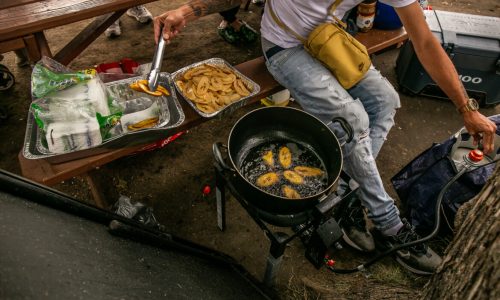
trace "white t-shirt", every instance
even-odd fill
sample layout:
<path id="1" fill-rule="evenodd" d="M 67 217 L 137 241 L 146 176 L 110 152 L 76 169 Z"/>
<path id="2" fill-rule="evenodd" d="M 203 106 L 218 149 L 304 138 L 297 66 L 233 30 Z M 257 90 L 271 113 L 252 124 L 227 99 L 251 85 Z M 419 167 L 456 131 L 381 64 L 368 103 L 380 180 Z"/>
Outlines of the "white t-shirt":
<path id="1" fill-rule="evenodd" d="M 272 3 L 273 11 L 283 23 L 302 37 L 306 38 L 315 27 L 324 22 L 332 19 L 328 14 L 328 10 L 335 0 L 266 0 Z M 276 24 L 269 12 L 269 5 L 266 4 L 261 23 L 261 35 L 269 41 L 283 48 L 289 48 L 299 45 L 301 42 L 292 35 L 284 30 Z M 341 20 L 347 12 L 364 0 L 343 0 L 335 10 L 334 15 Z M 404 7 L 416 1 L 417 0 L 378 0 L 386 4 L 395 7 Z"/>

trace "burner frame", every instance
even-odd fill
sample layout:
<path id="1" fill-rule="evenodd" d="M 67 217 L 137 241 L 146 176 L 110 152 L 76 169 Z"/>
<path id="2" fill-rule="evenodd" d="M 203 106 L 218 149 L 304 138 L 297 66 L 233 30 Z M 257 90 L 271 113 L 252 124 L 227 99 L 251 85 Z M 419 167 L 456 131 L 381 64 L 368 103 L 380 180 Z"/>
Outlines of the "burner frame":
<path id="1" fill-rule="evenodd" d="M 229 171 L 217 161 L 213 164 L 215 168 L 216 188 L 217 218 L 218 228 L 223 232 L 226 227 L 226 187 L 254 221 L 264 232 L 271 243 L 266 265 L 263 281 L 265 285 L 270 287 L 274 285 L 277 273 L 281 265 L 282 260 L 287 244 L 307 231 L 310 233 L 315 231 L 323 221 L 332 215 L 331 213 L 334 207 L 352 194 L 352 190 L 341 197 L 333 193 L 321 199 L 319 203 L 312 209 L 295 215 L 279 216 L 273 216 L 276 218 L 269 218 L 274 214 L 266 213 L 248 202 L 235 185 L 238 179 L 234 172 Z M 274 231 L 269 228 L 268 224 L 283 227 L 291 227 L 294 232 L 292 235 L 278 231 Z M 349 182 L 349 176 L 342 171 L 340 177 Z M 314 265 L 318 268 L 320 267 L 317 261 Z M 300 228 L 296 227 L 301 224 Z"/>

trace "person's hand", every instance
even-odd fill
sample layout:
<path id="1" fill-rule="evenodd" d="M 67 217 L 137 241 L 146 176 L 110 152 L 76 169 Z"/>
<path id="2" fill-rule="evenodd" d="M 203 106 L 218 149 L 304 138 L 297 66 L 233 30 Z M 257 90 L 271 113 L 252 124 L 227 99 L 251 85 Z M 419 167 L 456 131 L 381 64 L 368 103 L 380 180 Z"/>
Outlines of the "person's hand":
<path id="1" fill-rule="evenodd" d="M 463 115 L 464 123 L 465 127 L 470 135 L 473 136 L 475 146 L 482 138 L 483 151 L 486 155 L 494 150 L 494 139 L 496 128 L 496 124 L 477 111 L 472 111 L 470 112 L 464 112 Z"/>
<path id="2" fill-rule="evenodd" d="M 164 40 L 169 43 L 171 39 L 178 35 L 181 30 L 185 27 L 186 23 L 186 18 L 183 11 L 179 9 L 168 11 L 154 18 L 154 30 L 155 42 L 158 43 L 160 35 L 162 35 Z M 160 31 L 163 26 L 163 30 L 161 33 Z"/>

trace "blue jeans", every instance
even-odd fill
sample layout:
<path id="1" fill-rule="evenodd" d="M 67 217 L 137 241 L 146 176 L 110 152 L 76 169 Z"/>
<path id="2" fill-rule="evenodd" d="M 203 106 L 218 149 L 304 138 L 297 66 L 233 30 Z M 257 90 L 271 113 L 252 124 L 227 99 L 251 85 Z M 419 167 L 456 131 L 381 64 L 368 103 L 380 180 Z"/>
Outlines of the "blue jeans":
<path id="1" fill-rule="evenodd" d="M 395 226 L 400 223 L 399 212 L 392 199 L 385 190 L 375 160 L 384 142 L 389 131 L 394 124 L 394 117 L 396 109 L 400 107 L 399 96 L 390 83 L 372 66 L 362 80 L 351 89 L 345 90 L 338 82 L 328 69 L 307 53 L 301 45 L 296 47 L 285 49 L 273 55 L 270 59 L 266 59 L 266 64 L 269 71 L 278 82 L 289 90 L 292 96 L 301 106 L 304 110 L 314 115 L 327 124 L 335 117 L 343 117 L 352 126 L 354 134 L 353 140 L 343 146 L 344 163 L 343 168 L 346 173 L 359 184 L 358 195 L 363 205 L 368 210 L 368 216 L 379 230 L 384 231 Z M 341 143 L 347 139 L 345 132 L 337 123 L 329 124 Z M 275 44 L 263 39 L 262 44 L 264 53 Z"/>

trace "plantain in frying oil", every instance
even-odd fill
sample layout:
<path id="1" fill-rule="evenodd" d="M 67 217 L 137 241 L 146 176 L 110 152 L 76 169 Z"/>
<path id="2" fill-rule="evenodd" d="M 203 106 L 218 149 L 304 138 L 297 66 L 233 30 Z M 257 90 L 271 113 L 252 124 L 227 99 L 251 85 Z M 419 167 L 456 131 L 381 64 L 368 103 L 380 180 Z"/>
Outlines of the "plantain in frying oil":
<path id="1" fill-rule="evenodd" d="M 277 183 L 279 179 L 278 175 L 277 174 L 273 172 L 269 172 L 262 175 L 257 178 L 256 183 L 259 187 L 268 187 L 273 185 Z"/>
<path id="2" fill-rule="evenodd" d="M 290 182 L 297 185 L 302 184 L 303 184 L 304 180 L 302 176 L 295 172 L 290 170 L 287 170 L 283 172 L 283 176 Z"/>
<path id="3" fill-rule="evenodd" d="M 274 159 L 272 150 L 268 150 L 262 157 L 263 160 L 268 166 L 273 167 L 274 167 Z"/>
<path id="4" fill-rule="evenodd" d="M 323 172 L 321 169 L 313 167 L 301 166 L 296 166 L 294 169 L 295 172 L 304 177 L 313 177 L 320 176 L 324 173 Z"/>
<path id="5" fill-rule="evenodd" d="M 286 169 L 290 167 L 292 163 L 292 157 L 290 149 L 287 147 L 281 147 L 279 151 L 279 160 L 282 166 Z"/>
<path id="6" fill-rule="evenodd" d="M 282 186 L 282 191 L 285 197 L 291 199 L 300 199 L 301 197 L 301 196 L 296 190 L 291 187 L 287 185 L 283 185 L 285 186 Z"/>

